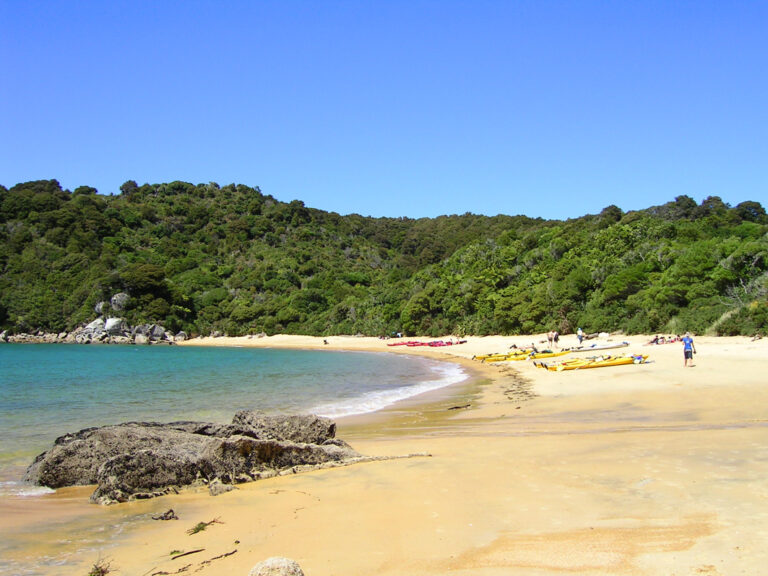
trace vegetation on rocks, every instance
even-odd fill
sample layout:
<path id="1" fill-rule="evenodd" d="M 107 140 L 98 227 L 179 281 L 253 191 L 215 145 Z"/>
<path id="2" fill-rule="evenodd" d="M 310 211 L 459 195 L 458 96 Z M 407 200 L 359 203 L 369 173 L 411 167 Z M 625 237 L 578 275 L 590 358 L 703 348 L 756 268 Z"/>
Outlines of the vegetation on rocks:
<path id="1" fill-rule="evenodd" d="M 557 329 L 566 334 L 580 326 L 586 331 L 751 334 L 768 330 L 768 217 L 760 203 L 748 201 L 733 207 L 712 196 L 699 203 L 684 195 L 662 205 L 628 213 L 610 205 L 599 214 L 558 222 L 519 216 L 451 215 L 432 219 L 378 218 L 339 214 L 308 208 L 301 201 L 281 202 L 251 186 L 177 183 L 151 184 L 124 183 L 118 196 L 104 196 L 88 186 L 64 191 L 55 179 L 0 187 L 0 330 L 12 332 L 68 332 L 101 315 L 122 317 L 131 325 L 158 323 L 170 330 L 205 335 L 217 332 L 233 335 L 256 333 L 406 335 L 518 334 Z M 130 296 L 119 312 L 110 308 L 110 297 L 119 292 Z"/>

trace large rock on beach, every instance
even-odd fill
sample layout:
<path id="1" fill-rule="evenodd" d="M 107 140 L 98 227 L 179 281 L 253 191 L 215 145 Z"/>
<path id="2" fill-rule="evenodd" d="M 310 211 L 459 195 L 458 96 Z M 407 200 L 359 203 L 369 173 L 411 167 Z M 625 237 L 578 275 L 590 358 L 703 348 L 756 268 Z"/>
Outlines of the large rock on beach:
<path id="1" fill-rule="evenodd" d="M 341 440 L 335 438 L 335 425 L 331 420 L 314 416 L 269 416 L 258 412 L 242 411 L 237 413 L 231 424 L 197 422 L 149 423 L 134 422 L 87 429 L 58 438 L 51 449 L 37 457 L 27 470 L 24 480 L 33 484 L 55 488 L 74 485 L 98 485 L 91 498 L 95 502 L 106 504 L 156 496 L 176 491 L 182 487 L 215 481 L 230 484 L 330 465 L 336 465 L 362 460 L 362 456 Z"/>

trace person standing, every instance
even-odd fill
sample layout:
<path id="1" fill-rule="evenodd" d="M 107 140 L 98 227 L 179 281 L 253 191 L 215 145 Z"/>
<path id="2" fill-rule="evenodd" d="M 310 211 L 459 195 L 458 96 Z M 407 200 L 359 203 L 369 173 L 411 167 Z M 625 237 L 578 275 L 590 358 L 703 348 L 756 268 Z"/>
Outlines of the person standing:
<path id="1" fill-rule="evenodd" d="M 580 345 L 582 344 L 583 336 L 583 332 L 581 327 L 578 327 L 577 332 L 577 338 Z"/>
<path id="2" fill-rule="evenodd" d="M 694 342 L 689 332 L 686 333 L 682 340 L 684 353 L 684 367 L 693 367 L 693 356 L 696 352 Z"/>

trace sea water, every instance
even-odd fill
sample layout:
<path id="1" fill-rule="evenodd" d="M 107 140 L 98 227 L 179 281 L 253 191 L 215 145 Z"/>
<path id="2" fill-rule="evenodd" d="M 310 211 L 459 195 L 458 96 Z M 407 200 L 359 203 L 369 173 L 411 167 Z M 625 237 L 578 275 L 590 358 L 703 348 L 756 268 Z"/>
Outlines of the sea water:
<path id="1" fill-rule="evenodd" d="M 134 421 L 167 422 L 189 420 L 228 423 L 239 409 L 259 410 L 273 414 L 312 413 L 333 418 L 376 411 L 403 399 L 464 380 L 467 376 L 459 365 L 421 358 L 384 353 L 207 347 L 32 344 L 0 344 L 0 496 L 42 494 L 47 490 L 23 485 L 18 481 L 35 456 L 49 448 L 58 436 L 85 428 Z"/>
<path id="2" fill-rule="evenodd" d="M 168 422 L 186 420 L 229 423 L 237 410 L 254 409 L 273 414 L 313 413 L 333 418 L 376 411 L 403 399 L 463 381 L 468 376 L 458 365 L 383 352 L 379 353 L 240 348 L 152 346 L 0 344 L 0 576 L 55 576 L 72 574 L 77 557 L 98 559 L 117 543 L 122 534 L 148 520 L 145 513 L 131 506 L 100 507 L 88 503 L 88 490 L 73 493 L 30 486 L 20 482 L 23 472 L 36 455 L 50 448 L 57 436 L 87 428 L 131 421 Z"/>

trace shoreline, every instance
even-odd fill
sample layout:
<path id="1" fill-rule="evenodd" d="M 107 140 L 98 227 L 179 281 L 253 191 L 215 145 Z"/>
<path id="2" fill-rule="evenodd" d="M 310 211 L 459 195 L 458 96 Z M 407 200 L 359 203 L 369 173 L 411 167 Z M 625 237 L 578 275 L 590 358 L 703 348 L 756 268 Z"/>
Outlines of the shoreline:
<path id="1" fill-rule="evenodd" d="M 291 336 L 197 339 L 179 345 L 242 346 L 405 353 L 463 364 L 470 375 L 469 381 L 414 397 L 378 412 L 336 419 L 340 437 L 367 455 L 390 456 L 424 453 L 432 456 L 381 461 L 258 481 L 216 498 L 195 491 L 99 510 L 90 517 L 139 517 L 113 547 L 99 551 L 98 557 L 108 558 L 117 574 L 172 573 L 187 563 L 204 574 L 247 574 L 252 566 L 270 556 L 281 555 L 296 559 L 308 576 L 371 574 L 471 575 L 532 574 L 701 574 L 760 573 L 767 559 L 762 545 L 768 533 L 768 518 L 763 485 L 768 470 L 768 398 L 763 381 L 768 361 L 768 342 L 741 338 L 696 338 L 695 368 L 683 368 L 681 344 L 643 346 L 649 337 L 612 337 L 633 342 L 627 353 L 649 353 L 649 364 L 560 373 L 536 369 L 530 361 L 487 365 L 471 359 L 476 354 L 505 351 L 511 344 L 526 345 L 542 336 L 468 338 L 468 343 L 444 348 L 389 347 L 379 338 L 337 337 L 320 338 Z M 191 525 L 218 517 L 223 522 L 191 538 L 185 532 Z M 179 522 L 145 521 L 171 507 L 179 513 Z M 172 561 L 169 551 L 206 548 L 198 555 Z M 80 570 L 65 573 L 87 573 L 97 556 L 83 556 Z M 575 346 L 575 337 L 564 336 L 560 346 Z M 236 553 L 205 564 L 200 563 L 237 549 Z M 62 499 L 76 496 L 77 489 L 57 495 Z"/>

